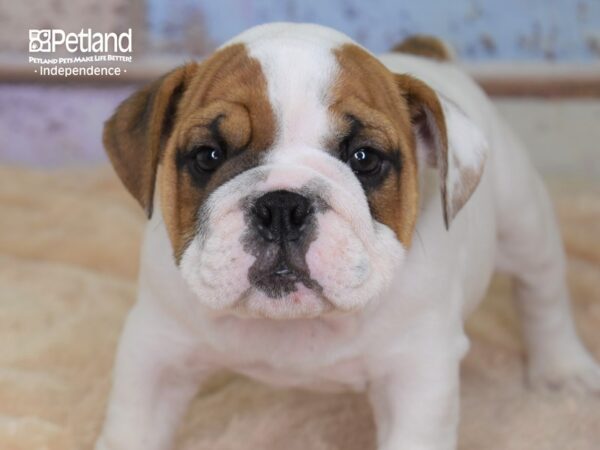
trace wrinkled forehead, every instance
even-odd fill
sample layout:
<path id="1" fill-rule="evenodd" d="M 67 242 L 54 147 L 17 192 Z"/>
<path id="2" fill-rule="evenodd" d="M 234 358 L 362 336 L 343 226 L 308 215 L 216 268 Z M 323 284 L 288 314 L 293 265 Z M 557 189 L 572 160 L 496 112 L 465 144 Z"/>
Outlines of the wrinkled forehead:
<path id="1" fill-rule="evenodd" d="M 335 86 L 343 69 L 340 65 L 338 54 L 343 47 L 348 44 L 358 47 L 348 36 L 334 30 L 311 24 L 271 24 L 266 26 L 253 28 L 234 39 L 231 43 L 244 43 L 248 56 L 259 62 L 267 87 L 267 94 L 277 122 L 277 135 L 274 147 L 289 147 L 299 143 L 312 147 L 317 147 L 323 144 L 322 139 L 331 132 L 332 121 L 327 108 L 334 100 Z"/>

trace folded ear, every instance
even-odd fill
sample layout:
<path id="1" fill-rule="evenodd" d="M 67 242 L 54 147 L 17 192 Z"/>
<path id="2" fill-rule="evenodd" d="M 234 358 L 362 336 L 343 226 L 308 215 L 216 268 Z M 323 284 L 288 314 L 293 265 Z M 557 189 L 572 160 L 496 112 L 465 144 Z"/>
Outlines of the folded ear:
<path id="1" fill-rule="evenodd" d="M 174 70 L 156 81 L 136 92 L 120 104 L 113 116 L 104 124 L 103 143 L 116 172 L 127 189 L 143 207 L 148 217 L 152 216 L 154 188 L 157 166 L 162 152 L 173 127 L 178 103 L 192 74 L 196 68 L 196 64 L 192 63 Z"/>
<path id="2" fill-rule="evenodd" d="M 437 95 L 435 91 L 423 82 L 408 75 L 396 75 L 397 84 L 408 103 L 413 128 L 415 132 L 417 151 L 420 161 L 425 161 L 429 165 L 439 170 L 444 219 L 447 230 L 454 218 L 469 199 L 478 185 L 483 172 L 487 151 L 487 142 L 479 128 L 453 103 L 449 100 Z"/>

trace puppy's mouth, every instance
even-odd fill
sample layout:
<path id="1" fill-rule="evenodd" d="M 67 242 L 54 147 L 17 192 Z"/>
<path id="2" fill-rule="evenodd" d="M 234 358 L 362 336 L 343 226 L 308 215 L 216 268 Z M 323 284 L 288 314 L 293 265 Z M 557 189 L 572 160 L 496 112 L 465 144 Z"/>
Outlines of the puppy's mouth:
<path id="1" fill-rule="evenodd" d="M 320 285 L 310 277 L 310 273 L 305 261 L 304 254 L 297 246 L 284 243 L 270 243 L 262 249 L 255 262 L 249 270 L 248 277 L 250 284 L 271 298 L 282 298 L 297 290 L 298 284 L 302 284 L 307 288 L 319 293 L 323 290 Z"/>

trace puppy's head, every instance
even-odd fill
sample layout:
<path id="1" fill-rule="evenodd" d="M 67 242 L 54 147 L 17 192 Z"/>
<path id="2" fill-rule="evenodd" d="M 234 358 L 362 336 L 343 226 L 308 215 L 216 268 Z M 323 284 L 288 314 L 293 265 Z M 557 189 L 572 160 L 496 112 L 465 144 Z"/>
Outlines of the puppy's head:
<path id="1" fill-rule="evenodd" d="M 275 24 L 249 30 L 202 62 L 180 67 L 125 100 L 105 126 L 104 143 L 119 177 L 149 215 L 160 213 L 172 245 L 174 260 L 198 300 L 213 308 L 234 311 L 241 315 L 281 318 L 313 317 L 333 311 L 350 311 L 362 308 L 386 288 L 411 242 L 419 206 L 418 182 L 420 167 L 436 166 L 440 174 L 444 219 L 447 227 L 476 187 L 482 169 L 482 139 L 468 119 L 425 84 L 409 76 L 392 74 L 379 61 L 338 32 L 311 25 Z"/>

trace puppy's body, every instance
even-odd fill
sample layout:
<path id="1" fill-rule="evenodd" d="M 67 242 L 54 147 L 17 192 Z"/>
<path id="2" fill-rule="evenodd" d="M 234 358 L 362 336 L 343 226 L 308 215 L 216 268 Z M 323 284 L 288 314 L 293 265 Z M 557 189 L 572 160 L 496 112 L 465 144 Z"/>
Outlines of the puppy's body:
<path id="1" fill-rule="evenodd" d="M 344 35 L 318 27 L 283 24 L 259 27 L 241 35 L 229 45 L 244 43 L 250 56 L 260 63 L 278 130 L 261 165 L 231 177 L 211 192 L 199 214 L 207 216 L 198 228 L 204 227 L 174 259 L 173 219 L 165 215 L 172 192 L 158 181 L 154 194 L 154 212 L 147 226 L 143 247 L 138 300 L 128 320 L 120 346 L 110 407 L 98 450 L 170 449 L 174 428 L 200 383 L 218 370 L 229 369 L 276 386 L 367 391 L 374 408 L 380 450 L 455 449 L 458 414 L 458 365 L 468 346 L 462 321 L 483 297 L 494 270 L 499 269 L 514 274 L 530 357 L 530 374 L 535 381 L 594 390 L 600 389 L 599 369 L 578 340 L 569 313 L 561 245 L 547 195 L 520 146 L 476 85 L 453 65 L 397 53 L 379 58 L 391 72 L 408 74 L 430 86 L 440 99 L 448 133 L 416 130 L 414 173 L 419 195 L 402 199 L 402 218 L 391 223 L 378 206 L 387 200 L 362 181 L 368 199 L 346 166 L 319 150 L 332 135 L 332 101 L 326 100 L 340 88 L 339 65 L 344 66 L 344 56 L 333 57 L 333 51 L 349 42 Z M 301 278 L 286 295 L 259 295 L 251 276 L 228 280 L 221 261 L 230 258 L 229 270 L 251 274 L 256 260 L 266 257 L 243 238 L 250 217 L 241 207 L 250 192 L 270 192 L 283 188 L 304 192 L 326 205 L 315 212 L 315 230 L 303 256 L 311 279 Z M 447 140 L 447 167 L 426 149 Z M 411 121 L 426 126 L 434 115 L 419 109 Z M 165 180 L 168 162 L 157 167 L 157 180 Z M 406 88 L 406 98 L 420 94 L 420 84 Z M 410 155 L 402 153 L 403 170 L 410 171 Z M 396 182 L 410 192 L 406 172 Z M 241 235 L 245 250 L 230 247 Z M 342 247 L 355 250 L 327 259 Z M 323 278 L 338 265 L 341 272 Z M 416 219 L 412 226 L 409 219 L 413 208 Z M 242 299 L 232 304 L 233 291 Z M 362 117 L 368 121 L 377 111 Z"/>

